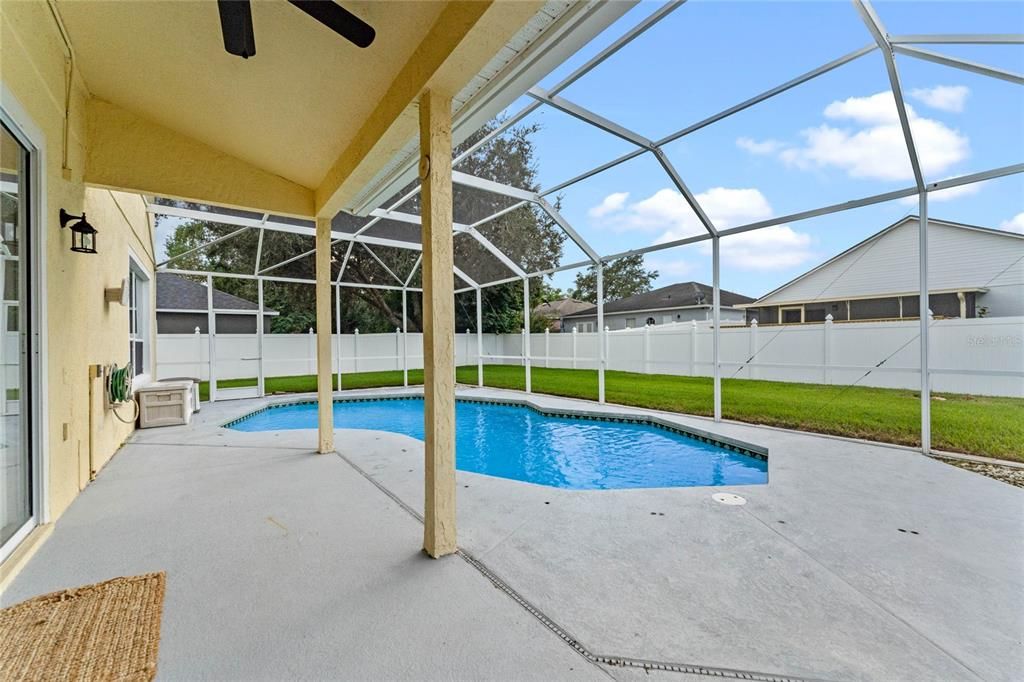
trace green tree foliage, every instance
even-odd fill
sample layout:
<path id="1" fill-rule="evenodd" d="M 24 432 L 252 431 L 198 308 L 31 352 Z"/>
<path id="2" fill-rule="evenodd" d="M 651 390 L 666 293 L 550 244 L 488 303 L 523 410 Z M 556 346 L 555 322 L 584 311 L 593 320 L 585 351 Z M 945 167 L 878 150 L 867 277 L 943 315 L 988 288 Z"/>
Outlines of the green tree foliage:
<path id="1" fill-rule="evenodd" d="M 181 256 L 171 266 L 179 269 L 235 273 L 255 273 L 259 231 L 251 228 L 191 254 L 191 249 L 238 231 L 236 226 L 193 220 L 179 225 L 166 241 L 167 257 Z M 478 227 L 478 231 L 528 272 L 557 266 L 566 236 L 543 211 L 526 204 Z M 537 126 L 517 126 L 480 147 L 460 163 L 457 170 L 515 187 L 536 191 L 537 169 L 531 137 Z M 419 251 L 373 246 L 371 254 L 363 245 L 342 241 L 332 246 L 332 280 L 345 263 L 344 282 L 397 285 L 411 275 L 410 287 L 421 286 L 419 267 L 414 270 Z M 402 325 L 402 292 L 368 288 L 342 288 L 342 331 L 389 332 Z M 264 232 L 260 270 L 302 254 L 308 254 L 265 273 L 272 276 L 315 280 L 314 238 L 308 236 L 268 230 Z M 303 332 L 316 323 L 314 285 L 267 282 L 264 294 L 266 306 L 279 312 L 272 325 L 272 332 Z M 522 283 L 513 283 L 483 289 L 484 331 L 495 333 L 517 331 L 522 327 Z M 454 244 L 455 264 L 472 280 L 483 283 L 509 278 L 514 274 L 470 235 L 456 234 Z M 454 186 L 453 207 L 455 223 L 471 224 L 517 203 L 512 199 L 473 188 Z M 418 226 L 380 219 L 365 234 L 419 242 Z M 476 328 L 475 291 L 456 296 L 457 329 Z M 254 281 L 222 278 L 215 282 L 216 288 L 254 301 L 256 297 Z M 421 330 L 422 296 L 410 290 L 407 300 L 409 330 Z M 368 220 L 340 212 L 332 221 L 335 231 L 352 232 L 366 224 Z M 501 123 L 494 120 L 461 144 L 456 153 L 469 148 Z M 418 215 L 421 207 L 418 195 L 394 210 Z M 539 303 L 543 289 L 535 279 L 531 284 L 531 299 Z M 208 207 L 173 201 L 174 205 L 204 210 Z M 456 276 L 456 289 L 468 284 Z M 396 196 L 401 196 L 413 189 L 411 184 Z M 398 198 L 392 198 L 384 206 L 391 207 Z"/>
<path id="2" fill-rule="evenodd" d="M 603 284 L 605 300 L 611 301 L 651 291 L 653 282 L 660 274 L 655 270 L 646 270 L 643 254 L 637 254 L 620 258 L 605 266 L 603 274 Z M 597 299 L 596 284 L 596 267 L 590 266 L 587 270 L 576 275 L 574 288 L 570 291 L 573 298 L 596 304 Z"/>

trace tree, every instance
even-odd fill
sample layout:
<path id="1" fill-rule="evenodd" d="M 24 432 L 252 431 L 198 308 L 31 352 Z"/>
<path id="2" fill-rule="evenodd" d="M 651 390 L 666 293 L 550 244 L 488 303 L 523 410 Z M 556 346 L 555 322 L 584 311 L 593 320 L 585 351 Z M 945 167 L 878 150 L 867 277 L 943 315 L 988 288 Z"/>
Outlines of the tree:
<path id="1" fill-rule="evenodd" d="M 615 300 L 650 291 L 654 280 L 658 277 L 658 270 L 646 270 L 643 254 L 633 254 L 616 260 L 605 266 L 603 273 L 603 292 L 606 301 Z M 592 265 L 587 270 L 576 275 L 574 288 L 571 293 L 574 298 L 596 304 L 597 300 L 596 283 L 596 268 Z"/>
<path id="2" fill-rule="evenodd" d="M 528 272 L 552 268 L 560 261 L 565 235 L 543 210 L 526 204 L 478 227 L 479 232 Z M 531 137 L 538 126 L 516 126 L 480 147 L 460 163 L 457 170 L 518 188 L 536 190 L 537 169 Z M 420 286 L 419 271 L 412 272 L 419 252 L 391 247 L 371 246 L 372 253 L 362 245 L 342 241 L 332 247 L 333 278 L 345 263 L 343 282 L 398 285 L 397 277 L 403 280 L 413 274 L 410 287 Z M 402 323 L 401 291 L 372 288 L 342 288 L 342 331 L 358 328 L 363 332 L 392 331 Z M 249 229 L 216 244 L 178 258 L 172 268 L 235 273 L 254 273 L 259 230 Z M 310 319 L 315 320 L 315 298 L 313 285 L 275 286 L 265 283 L 265 304 L 283 313 L 274 319 L 273 332 L 306 331 Z M 483 289 L 485 330 L 495 333 L 518 330 L 522 323 L 522 289 L 514 283 Z M 454 239 L 455 264 L 475 281 L 484 284 L 514 275 L 470 235 L 457 234 Z M 456 223 L 471 224 L 513 205 L 515 200 L 470 187 L 453 187 L 453 212 Z M 173 258 L 239 229 L 235 226 L 192 220 L 179 225 L 166 241 L 167 256 Z M 264 232 L 259 268 L 266 268 L 313 249 L 313 237 L 268 230 Z M 366 234 L 419 242 L 419 227 L 380 219 Z M 266 273 L 270 276 L 315 280 L 315 256 L 311 254 Z M 216 282 L 217 289 L 255 300 L 255 281 L 223 278 Z M 407 293 L 409 330 L 421 330 L 422 300 L 418 292 Z M 368 220 L 340 212 L 333 220 L 334 230 L 352 233 Z M 458 328 L 475 327 L 475 300 L 468 306 L 457 306 Z M 456 154 L 468 149 L 501 123 L 495 119 L 457 147 Z M 418 194 L 395 210 L 418 215 L 421 208 Z M 389 207 L 415 186 L 411 184 L 384 205 Z M 181 201 L 171 204 L 205 211 L 210 208 Z M 456 279 L 456 289 L 468 284 Z"/>

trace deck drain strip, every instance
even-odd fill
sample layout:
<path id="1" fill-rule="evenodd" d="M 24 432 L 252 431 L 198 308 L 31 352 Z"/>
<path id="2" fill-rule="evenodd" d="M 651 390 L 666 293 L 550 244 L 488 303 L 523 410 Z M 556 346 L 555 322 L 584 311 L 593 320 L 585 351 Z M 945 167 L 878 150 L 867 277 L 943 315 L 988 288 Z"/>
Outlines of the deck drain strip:
<path id="1" fill-rule="evenodd" d="M 611 655 L 596 654 L 592 652 L 566 630 L 523 596 L 467 550 L 457 549 L 455 554 L 484 576 L 495 587 L 503 592 L 580 655 L 594 663 L 614 667 L 629 667 L 651 670 L 701 675 L 728 679 L 747 680 L 755 682 L 810 682 L 810 678 L 804 678 L 736 669 L 640 659 Z M 338 456 L 353 469 L 420 523 L 424 520 L 421 514 L 342 453 L 337 452 Z"/>

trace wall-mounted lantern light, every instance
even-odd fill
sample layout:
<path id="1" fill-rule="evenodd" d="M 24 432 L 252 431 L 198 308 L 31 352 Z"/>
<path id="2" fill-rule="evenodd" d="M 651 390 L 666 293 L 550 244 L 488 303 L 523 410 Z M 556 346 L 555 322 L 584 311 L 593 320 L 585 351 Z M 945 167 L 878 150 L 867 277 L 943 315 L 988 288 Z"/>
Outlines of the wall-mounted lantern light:
<path id="1" fill-rule="evenodd" d="M 62 208 L 59 215 L 61 229 L 67 227 L 69 223 L 72 234 L 72 242 L 71 251 L 82 253 L 97 253 L 96 246 L 96 240 L 97 230 L 87 222 L 84 212 L 81 216 L 76 216 L 69 214 Z"/>

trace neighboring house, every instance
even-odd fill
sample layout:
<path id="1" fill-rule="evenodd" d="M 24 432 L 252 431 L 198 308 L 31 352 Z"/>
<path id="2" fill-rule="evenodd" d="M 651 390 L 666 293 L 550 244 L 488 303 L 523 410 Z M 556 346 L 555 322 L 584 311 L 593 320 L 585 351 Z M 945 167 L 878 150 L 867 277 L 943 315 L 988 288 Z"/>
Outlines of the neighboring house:
<path id="1" fill-rule="evenodd" d="M 566 298 L 539 304 L 533 309 L 532 314 L 535 317 L 544 317 L 550 320 L 549 325 L 550 331 L 555 332 L 561 331 L 561 321 L 562 317 L 568 315 L 593 307 L 593 304 L 573 298 Z"/>
<path id="2" fill-rule="evenodd" d="M 759 324 L 784 324 L 822 322 L 830 313 L 837 322 L 888 319 L 915 319 L 919 317 L 919 219 L 915 216 L 908 216 L 753 302 L 739 306 L 746 309 L 747 323 L 756 318 Z M 929 307 L 935 317 L 953 318 L 1024 316 L 1024 235 L 930 218 L 928 223 L 929 283 Z"/>
<path id="3" fill-rule="evenodd" d="M 193 333 L 197 327 L 204 335 L 208 330 L 208 298 L 206 285 L 171 273 L 156 273 L 156 310 L 157 330 L 158 334 L 176 334 Z M 214 289 L 213 296 L 213 306 L 216 316 L 216 332 L 222 334 L 253 334 L 257 332 L 257 303 Z M 276 310 L 264 309 L 264 331 L 269 334 L 273 317 L 280 315 Z"/>
<path id="4" fill-rule="evenodd" d="M 693 321 L 708 321 L 712 319 L 713 290 L 711 286 L 695 282 L 685 282 L 671 285 L 633 296 L 609 302 L 604 305 L 604 324 L 611 330 Z M 597 332 L 597 307 L 591 304 L 587 309 L 561 317 L 561 329 L 568 332 L 575 328 L 580 332 Z M 738 305 L 751 302 L 753 298 L 721 289 L 721 318 L 723 322 L 743 322 L 745 313 Z"/>

